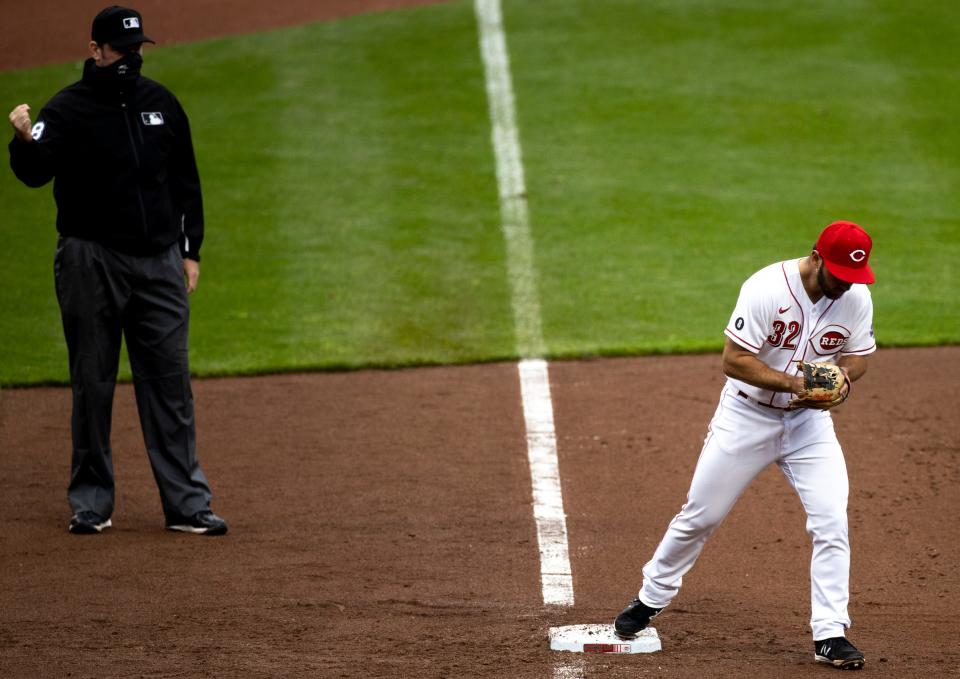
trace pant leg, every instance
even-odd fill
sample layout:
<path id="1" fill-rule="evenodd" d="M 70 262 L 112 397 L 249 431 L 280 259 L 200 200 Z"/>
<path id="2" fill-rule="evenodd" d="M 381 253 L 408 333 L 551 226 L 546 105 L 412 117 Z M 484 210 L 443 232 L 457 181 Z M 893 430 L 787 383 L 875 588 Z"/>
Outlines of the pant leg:
<path id="1" fill-rule="evenodd" d="M 683 577 L 693 566 L 707 540 L 721 523 L 742 493 L 759 473 L 776 459 L 779 449 L 779 433 L 783 430 L 782 417 L 774 411 L 768 415 L 725 391 L 712 422 L 694 473 L 686 502 L 671 522 L 653 557 L 643 568 L 644 580 L 638 597 L 648 606 L 661 608 L 669 604 L 679 591 Z"/>
<path id="2" fill-rule="evenodd" d="M 848 477 L 843 453 L 835 435 L 830 414 L 823 412 L 812 412 L 804 425 L 796 432 L 787 432 L 791 449 L 780 463 L 780 467 L 797 492 L 807 514 L 806 529 L 812 540 L 811 577 L 811 629 L 815 640 L 844 635 L 844 630 L 852 625 L 848 613 L 850 554 L 847 514 L 848 488 Z"/>
<path id="3" fill-rule="evenodd" d="M 121 311 L 128 294 L 122 273 L 96 243 L 74 238 L 61 238 L 57 247 L 54 266 L 55 284 L 69 360 L 72 395 L 72 456 L 68 500 L 74 512 L 91 511 L 109 518 L 114 510 L 115 490 L 110 439 L 113 401 L 121 343 Z"/>
<path id="4" fill-rule="evenodd" d="M 197 459 L 193 395 L 190 384 L 188 353 L 189 307 L 183 277 L 183 267 L 179 249 L 175 246 L 156 257 L 132 259 L 139 272 L 124 317 L 123 326 L 132 368 L 136 398 L 145 444 L 167 522 L 171 522 L 209 508 L 212 494 Z"/>

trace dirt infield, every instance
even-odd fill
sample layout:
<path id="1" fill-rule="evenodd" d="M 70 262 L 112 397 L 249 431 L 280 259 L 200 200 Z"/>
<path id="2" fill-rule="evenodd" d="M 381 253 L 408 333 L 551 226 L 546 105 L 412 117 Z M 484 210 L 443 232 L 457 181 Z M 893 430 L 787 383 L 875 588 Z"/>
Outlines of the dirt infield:
<path id="1" fill-rule="evenodd" d="M 675 603 L 657 621 L 665 651 L 647 656 L 585 655 L 577 672 L 569 671 L 572 655 L 549 652 L 545 636 L 550 625 L 609 621 L 637 589 L 641 569 L 683 498 L 722 382 L 717 355 L 553 363 L 550 367 L 576 602 L 571 609 L 545 609 L 540 600 L 539 567 L 517 371 L 514 364 L 195 381 L 201 459 L 215 493 L 215 508 L 231 521 L 226 538 L 202 538 L 165 532 L 128 385 L 119 386 L 114 419 L 114 451 L 118 490 L 113 529 L 98 537 L 68 535 L 69 390 L 48 388 L 0 391 L 0 677 L 500 677 L 805 677 L 834 671 L 813 664 L 809 630 L 809 544 L 799 501 L 776 470 L 769 470 L 751 487 L 711 541 Z M 952 390 L 960 380 L 960 348 L 880 350 L 853 396 L 835 415 L 851 478 L 852 638 L 868 656 L 867 673 L 898 678 L 960 675 L 959 614 L 960 429 Z M 140 2 L 149 31 L 165 42 L 334 16 L 336 11 L 365 9 L 363 2 L 232 2 L 228 18 L 206 28 L 180 20 L 186 6 L 225 9 L 225 0 Z M 103 3 L 42 1 L 18 4 L 23 27 L 39 16 L 58 38 L 47 43 L 13 34 L 0 55 L 0 68 L 15 67 L 33 45 L 32 62 L 81 57 L 53 52 L 79 24 L 81 49 L 90 17 Z M 367 3 L 381 9 L 406 2 Z"/>
<path id="2" fill-rule="evenodd" d="M 141 442 L 130 386 L 118 389 L 114 441 L 119 494 L 114 529 L 98 537 L 68 535 L 65 490 L 69 463 L 69 393 L 63 389 L 6 390 L 0 394 L 0 677 L 79 677 L 550 677 L 566 655 L 548 651 L 545 636 L 550 625 L 608 621 L 638 586 L 639 571 L 683 497 L 721 382 L 717 355 L 554 363 L 551 372 L 576 600 L 572 610 L 545 609 L 540 603 L 538 559 L 516 368 L 513 364 L 199 381 L 195 382 L 202 459 L 215 491 L 215 507 L 231 520 L 231 534 L 219 540 L 163 532 L 160 507 Z M 955 516 L 960 497 L 960 426 L 945 406 L 960 375 L 957 349 L 881 350 L 852 399 L 835 416 L 850 470 L 853 558 L 852 636 L 868 655 L 868 671 L 885 676 L 920 677 L 956 674 L 960 545 Z M 588 656 L 583 677 L 807 676 L 813 671 L 808 626 L 808 545 L 800 501 L 773 469 L 758 478 L 710 543 L 674 605 L 657 621 L 665 651 L 651 656 Z M 899 404 L 881 402 L 880 378 L 899 387 Z M 645 394 L 662 383 L 662 408 Z"/>
<path id="3" fill-rule="evenodd" d="M 443 0 L 278 0 L 270 3 L 259 0 L 139 0 L 121 5 L 135 7 L 143 15 L 146 34 L 162 46 L 212 37 L 237 34 L 331 19 L 347 15 L 435 3 Z M 5 2 L 3 8 L 3 26 L 0 44 L 0 71 L 86 58 L 92 19 L 98 11 L 111 4 L 105 0 L 30 0 L 26 2 Z"/>

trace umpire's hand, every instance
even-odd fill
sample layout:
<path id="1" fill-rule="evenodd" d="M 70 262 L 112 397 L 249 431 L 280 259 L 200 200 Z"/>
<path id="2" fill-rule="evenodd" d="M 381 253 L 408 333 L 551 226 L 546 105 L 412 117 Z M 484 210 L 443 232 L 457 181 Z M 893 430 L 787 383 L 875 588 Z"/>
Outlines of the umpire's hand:
<path id="1" fill-rule="evenodd" d="M 184 258 L 183 262 L 186 287 L 188 293 L 192 293 L 196 289 L 200 273 L 199 263 L 193 259 Z"/>
<path id="2" fill-rule="evenodd" d="M 14 108 L 9 115 L 9 119 L 11 124 L 19 136 L 22 140 L 28 142 L 32 141 L 32 124 L 30 116 L 30 106 L 27 104 L 21 104 Z"/>

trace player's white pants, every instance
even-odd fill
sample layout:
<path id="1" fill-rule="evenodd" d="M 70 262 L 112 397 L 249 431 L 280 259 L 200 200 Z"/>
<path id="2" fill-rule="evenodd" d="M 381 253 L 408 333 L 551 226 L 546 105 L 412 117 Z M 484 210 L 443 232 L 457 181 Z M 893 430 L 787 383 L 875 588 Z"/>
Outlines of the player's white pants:
<path id="1" fill-rule="evenodd" d="M 807 514 L 806 528 L 813 541 L 811 569 L 812 630 L 815 641 L 841 635 L 851 624 L 848 614 L 850 552 L 847 521 L 848 478 L 844 459 L 828 412 L 807 409 L 789 412 L 767 408 L 745 399 L 727 385 L 710 426 L 689 490 L 687 502 L 671 522 L 653 557 L 643 568 L 644 581 L 638 597 L 648 606 L 662 608 L 670 603 L 680 588 L 683 576 L 692 568 L 706 541 L 723 520 L 750 482 L 771 463 L 777 463 L 798 494 Z"/>

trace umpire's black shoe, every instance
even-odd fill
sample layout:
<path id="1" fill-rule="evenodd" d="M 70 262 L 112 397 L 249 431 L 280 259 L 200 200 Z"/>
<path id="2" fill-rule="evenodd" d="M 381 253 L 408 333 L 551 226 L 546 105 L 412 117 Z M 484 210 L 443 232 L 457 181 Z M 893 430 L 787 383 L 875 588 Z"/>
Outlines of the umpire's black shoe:
<path id="1" fill-rule="evenodd" d="M 813 642 L 815 646 L 815 661 L 830 664 L 836 668 L 852 670 L 862 668 L 865 663 L 864 655 L 853 646 L 846 638 L 841 636 Z"/>
<path id="2" fill-rule="evenodd" d="M 186 519 L 172 522 L 167 525 L 168 530 L 207 535 L 222 535 L 227 533 L 228 527 L 225 520 L 209 510 L 203 510 Z"/>
<path id="3" fill-rule="evenodd" d="M 111 520 L 91 511 L 79 511 L 72 517 L 68 527 L 69 532 L 76 534 L 99 534 L 105 529 L 112 526 Z"/>
<path id="4" fill-rule="evenodd" d="M 656 617 L 663 609 L 650 607 L 635 598 L 617 617 L 614 623 L 615 634 L 622 639 L 631 639 L 648 626 L 652 618 Z"/>

